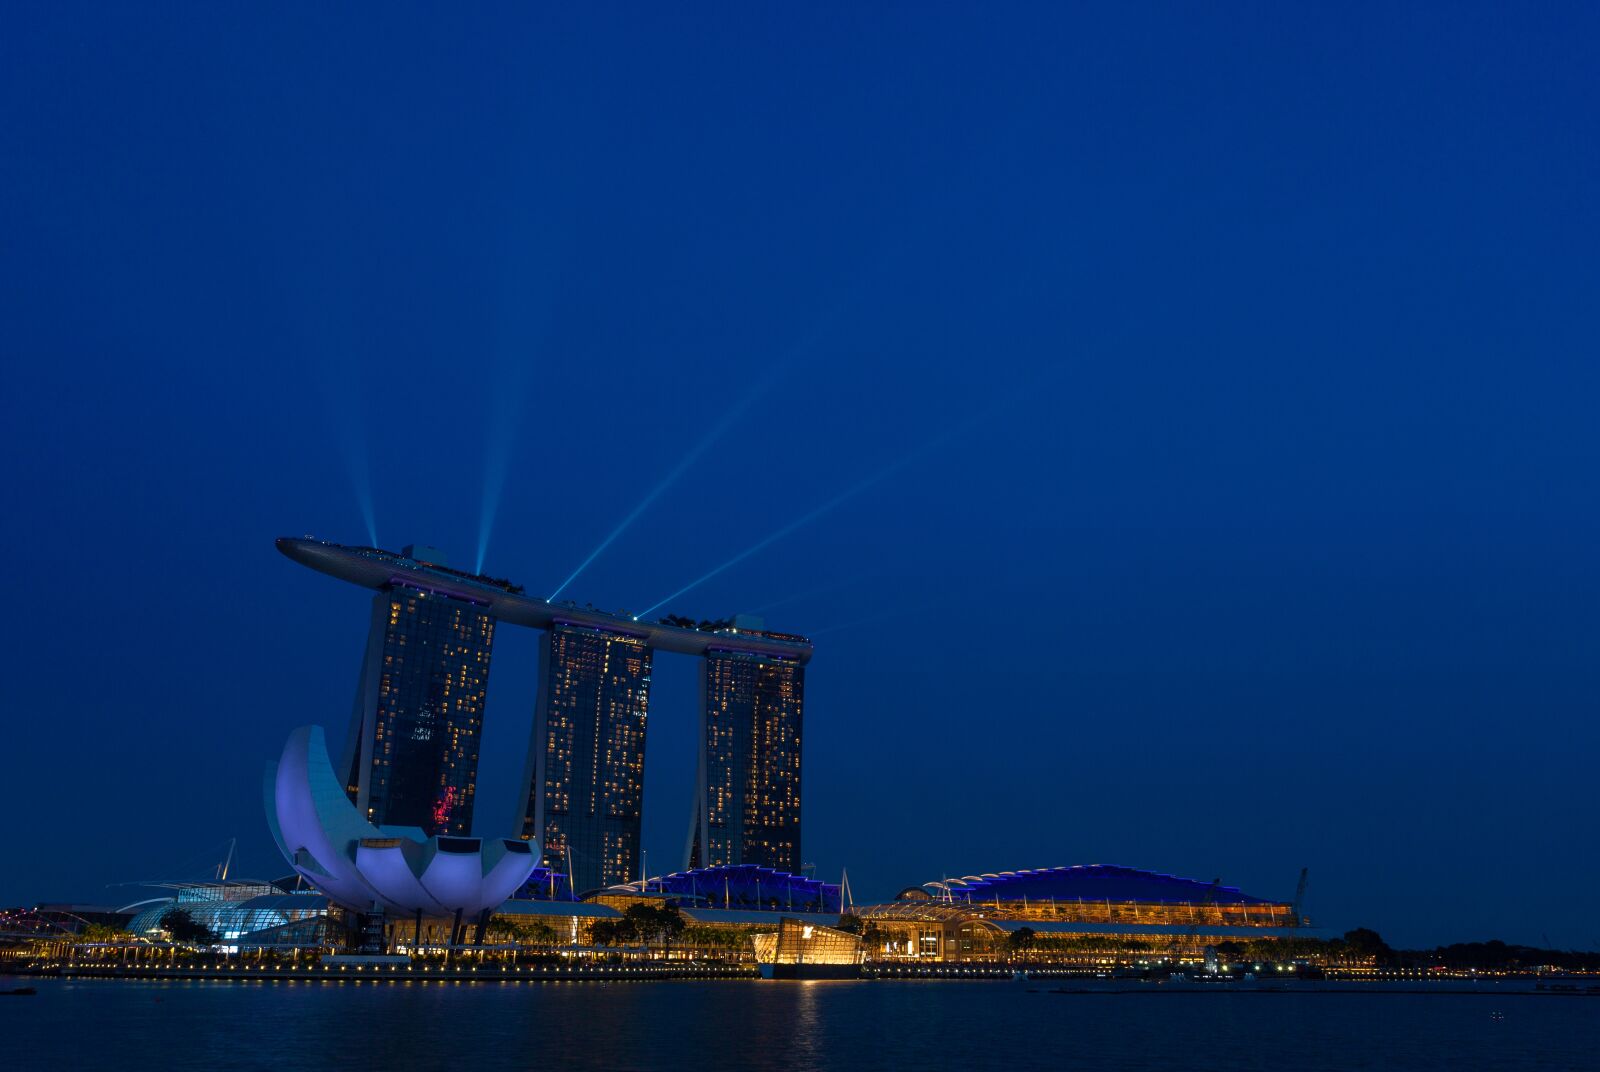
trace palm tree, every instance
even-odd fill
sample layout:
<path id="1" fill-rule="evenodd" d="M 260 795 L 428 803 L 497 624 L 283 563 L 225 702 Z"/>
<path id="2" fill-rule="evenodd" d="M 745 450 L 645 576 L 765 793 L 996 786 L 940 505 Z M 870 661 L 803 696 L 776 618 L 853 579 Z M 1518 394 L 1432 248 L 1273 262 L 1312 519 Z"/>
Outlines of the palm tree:
<path id="1" fill-rule="evenodd" d="M 1032 947 L 1037 933 L 1031 928 L 1024 926 L 1010 933 L 1007 937 L 1007 950 L 1014 955 L 1026 951 Z"/>
<path id="2" fill-rule="evenodd" d="M 173 907 L 161 916 L 159 925 L 169 936 L 175 942 L 187 945 L 209 945 L 219 941 L 220 937 L 212 928 L 194 919 L 187 909 Z"/>
<path id="3" fill-rule="evenodd" d="M 888 932 L 883 929 L 874 921 L 868 921 L 861 933 L 861 937 L 869 958 L 885 952 L 889 937 Z"/>
<path id="4" fill-rule="evenodd" d="M 124 929 L 104 924 L 90 922 L 84 924 L 79 930 L 77 936 L 80 943 L 89 944 L 101 944 L 122 943 L 132 941 L 133 935 Z"/>

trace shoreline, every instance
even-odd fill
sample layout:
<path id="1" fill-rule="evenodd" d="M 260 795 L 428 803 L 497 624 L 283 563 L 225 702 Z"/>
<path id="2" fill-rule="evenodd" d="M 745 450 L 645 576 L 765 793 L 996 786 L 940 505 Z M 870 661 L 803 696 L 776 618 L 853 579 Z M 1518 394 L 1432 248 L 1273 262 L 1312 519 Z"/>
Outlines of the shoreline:
<path id="1" fill-rule="evenodd" d="M 423 983 L 488 983 L 729 981 L 764 982 L 754 965 L 642 966 L 607 965 L 586 967 L 390 965 L 358 966 L 216 965 L 173 966 L 45 965 L 0 968 L 0 978 L 19 979 L 255 983 L 277 982 L 402 984 Z M 855 982 L 1011 982 L 1019 991 L 1040 996 L 1103 996 L 1230 994 L 1323 994 L 1582 997 L 1600 998 L 1600 980 L 1556 981 L 1529 976 L 1495 976 L 1475 978 L 1344 978 L 1305 980 L 1271 978 L 1213 981 L 1138 979 L 1069 971 L 1034 971 L 1019 979 L 1010 969 L 993 968 L 890 970 L 867 968 Z"/>

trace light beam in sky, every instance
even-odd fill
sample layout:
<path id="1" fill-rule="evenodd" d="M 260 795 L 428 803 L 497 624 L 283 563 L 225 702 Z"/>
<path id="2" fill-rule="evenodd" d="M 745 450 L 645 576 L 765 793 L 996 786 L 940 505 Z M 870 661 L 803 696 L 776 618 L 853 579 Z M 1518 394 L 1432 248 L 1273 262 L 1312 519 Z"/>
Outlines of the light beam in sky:
<path id="1" fill-rule="evenodd" d="M 789 348 L 783 357 L 772 363 L 766 376 L 753 387 L 623 519 L 556 589 L 547 599 L 553 601 L 613 542 L 657 499 L 666 491 L 717 441 L 748 407 L 766 393 L 823 335 L 857 299 L 867 284 L 882 268 L 886 257 L 880 257 L 875 267 L 862 275 L 855 284 L 838 297 L 824 313 L 813 321 L 809 331 Z"/>
<path id="2" fill-rule="evenodd" d="M 360 372 L 353 360 L 341 354 L 332 357 L 336 345 L 348 337 L 347 325 L 340 320 L 322 330 L 333 339 L 315 338 L 318 349 L 309 351 L 306 358 L 328 424 L 338 449 L 372 547 L 379 546 L 375 522 L 375 507 L 368 438 L 368 426 L 363 391 L 359 388 Z"/>
<path id="3" fill-rule="evenodd" d="M 639 502 L 609 533 L 548 597 L 548 601 L 553 601 L 664 493 L 712 446 L 717 442 L 748 408 L 771 388 L 788 364 L 784 363 L 773 367 L 767 376 L 758 382 L 725 413 L 718 421 Z"/>
<path id="4" fill-rule="evenodd" d="M 750 614 L 761 614 L 780 607 L 785 606 L 844 588 L 866 578 L 870 574 L 853 574 L 844 578 L 827 584 L 797 592 L 750 609 Z"/>
<path id="5" fill-rule="evenodd" d="M 688 592 L 866 491 L 886 480 L 984 419 L 994 410 L 996 404 L 991 404 L 882 468 L 787 524 L 640 612 L 636 617 L 643 618 L 667 603 Z"/>
<path id="6" fill-rule="evenodd" d="M 363 465 L 363 469 L 358 477 L 353 471 L 352 479 L 357 482 L 356 492 L 370 542 L 369 546 L 376 547 L 380 546 L 376 533 L 374 505 L 369 482 L 365 479 L 368 475 Z"/>
<path id="7" fill-rule="evenodd" d="M 879 613 L 819 629 L 808 629 L 805 634 L 811 638 L 836 632 L 893 620 L 904 620 L 907 616 L 943 605 L 935 602 L 907 607 L 897 607 L 891 611 Z"/>
<path id="8" fill-rule="evenodd" d="M 482 574 L 488 546 L 502 496 L 517 424 L 525 394 L 531 359 L 512 359 L 498 363 L 497 376 L 499 383 L 495 391 L 487 425 L 488 436 L 479 522 L 479 531 L 474 572 Z"/>

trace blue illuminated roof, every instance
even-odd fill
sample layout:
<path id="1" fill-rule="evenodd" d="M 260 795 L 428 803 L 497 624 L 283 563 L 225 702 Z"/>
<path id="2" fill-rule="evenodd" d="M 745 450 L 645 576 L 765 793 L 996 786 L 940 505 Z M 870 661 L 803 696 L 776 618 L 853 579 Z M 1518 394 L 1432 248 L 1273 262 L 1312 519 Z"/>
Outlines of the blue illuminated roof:
<path id="1" fill-rule="evenodd" d="M 1080 865 L 976 875 L 925 883 L 923 888 L 937 899 L 959 901 L 1070 900 L 1159 903 L 1269 904 L 1273 901 L 1244 894 L 1236 888 L 1125 867 L 1106 865 Z"/>
<path id="2" fill-rule="evenodd" d="M 570 888 L 569 876 L 542 865 L 536 865 L 525 884 L 513 895 L 513 899 L 520 900 L 563 902 L 575 902 L 576 898 Z"/>
<path id="3" fill-rule="evenodd" d="M 838 885 L 755 865 L 729 865 L 688 870 L 611 888 L 608 893 L 660 893 L 681 900 L 685 907 L 696 905 L 707 907 L 772 911 L 812 911 L 836 914 L 840 909 L 840 889 Z"/>

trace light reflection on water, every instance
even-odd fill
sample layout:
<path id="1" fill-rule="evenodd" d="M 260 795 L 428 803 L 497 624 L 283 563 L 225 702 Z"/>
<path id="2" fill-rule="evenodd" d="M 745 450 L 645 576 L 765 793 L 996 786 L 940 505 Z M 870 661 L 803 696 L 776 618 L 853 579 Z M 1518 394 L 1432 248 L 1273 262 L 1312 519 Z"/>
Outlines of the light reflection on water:
<path id="1" fill-rule="evenodd" d="M 39 980 L 37 997 L 0 1000 L 0 1066 L 18 1072 L 35 1069 L 541 1069 L 942 1069 L 1280 1070 L 1407 1069 L 1592 1070 L 1600 1066 L 1600 999 L 1502 994 L 1051 994 L 1008 982 L 578 982 L 527 984 L 469 983 L 238 983 Z"/>

